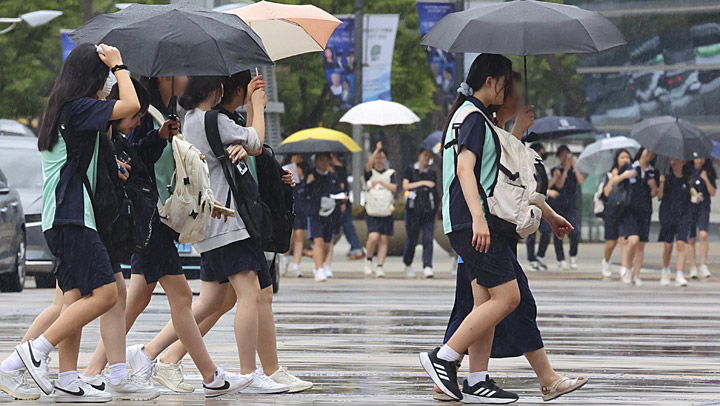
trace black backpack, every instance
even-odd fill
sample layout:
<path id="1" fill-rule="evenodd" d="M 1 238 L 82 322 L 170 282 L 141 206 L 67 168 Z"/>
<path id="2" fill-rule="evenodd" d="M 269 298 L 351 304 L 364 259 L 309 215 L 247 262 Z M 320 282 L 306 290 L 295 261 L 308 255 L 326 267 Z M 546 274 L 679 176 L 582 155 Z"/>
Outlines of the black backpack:
<path id="1" fill-rule="evenodd" d="M 258 185 L 252 177 L 249 170 L 245 170 L 241 173 L 237 165 L 233 164 L 221 141 L 217 122 L 219 110 L 210 110 L 205 113 L 204 125 L 208 142 L 223 171 L 230 188 L 224 205 L 229 208 L 232 194 L 237 211 L 243 222 L 250 237 L 263 243 L 272 238 L 272 230 L 271 213 L 269 207 L 261 200 Z"/>
<path id="2" fill-rule="evenodd" d="M 291 186 L 284 183 L 281 178 L 286 173 L 275 158 L 274 151 L 269 146 L 264 145 L 262 154 L 255 158 L 258 180 L 263 186 L 260 190 L 261 200 L 266 203 L 270 210 L 272 225 L 272 238 L 264 243 L 264 250 L 269 252 L 282 253 L 289 251 L 293 224 L 295 219 L 293 190 Z"/>
<path id="3" fill-rule="evenodd" d="M 423 217 L 433 217 L 437 212 L 440 201 L 436 188 L 431 188 L 424 185 L 413 190 L 416 194 L 415 199 L 411 200 L 412 209 L 416 215 Z M 424 173 L 413 167 L 413 182 L 428 180 L 434 181 L 434 179 L 429 171 Z"/>

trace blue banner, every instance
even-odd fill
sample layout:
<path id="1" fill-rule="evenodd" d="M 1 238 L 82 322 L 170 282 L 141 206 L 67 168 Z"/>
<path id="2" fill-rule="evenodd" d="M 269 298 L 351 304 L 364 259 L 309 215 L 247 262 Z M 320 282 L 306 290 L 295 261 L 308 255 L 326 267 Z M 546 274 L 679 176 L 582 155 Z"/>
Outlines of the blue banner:
<path id="1" fill-rule="evenodd" d="M 437 87 L 445 93 L 450 101 L 454 100 L 456 96 L 455 81 L 456 69 L 453 55 L 433 47 L 426 47 L 430 67 Z M 454 1 L 436 1 L 432 2 L 418 1 L 416 5 L 419 19 L 420 31 L 423 36 L 427 34 L 437 22 L 445 16 L 455 11 L 455 6 Z"/>
<path id="2" fill-rule="evenodd" d="M 61 32 L 62 59 L 63 63 L 64 63 L 71 51 L 75 48 L 76 44 L 70 39 L 69 34 L 74 30 L 63 29 Z"/>
<path id="3" fill-rule="evenodd" d="M 355 25 L 353 16 L 339 17 L 342 22 L 335 30 L 329 39 L 325 50 L 323 54 L 323 68 L 330 87 L 331 92 L 340 100 L 343 109 L 348 109 L 353 106 L 354 94 L 354 69 L 355 65 L 354 44 L 354 31 Z"/>

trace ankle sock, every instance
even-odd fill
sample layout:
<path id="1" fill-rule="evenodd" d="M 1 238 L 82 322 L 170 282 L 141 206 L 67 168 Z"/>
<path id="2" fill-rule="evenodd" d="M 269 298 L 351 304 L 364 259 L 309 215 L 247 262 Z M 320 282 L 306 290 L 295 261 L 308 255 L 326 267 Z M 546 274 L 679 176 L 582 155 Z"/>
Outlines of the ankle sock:
<path id="1" fill-rule="evenodd" d="M 68 372 L 63 372 L 58 374 L 58 377 L 57 382 L 59 386 L 63 387 L 67 386 L 74 381 L 80 378 L 77 371 L 66 371 Z"/>
<path id="2" fill-rule="evenodd" d="M 676 278 L 684 277 L 684 275 L 683 271 L 677 270 L 676 273 Z"/>
<path id="3" fill-rule="evenodd" d="M 19 356 L 15 350 L 0 364 L 0 370 L 7 372 L 18 370 L 24 368 L 24 364 Z"/>
<path id="4" fill-rule="evenodd" d="M 110 380 L 110 384 L 116 385 L 128 376 L 127 368 L 125 363 L 117 363 L 109 366 Z"/>
<path id="5" fill-rule="evenodd" d="M 468 380 L 468 384 L 469 386 L 473 386 L 480 382 L 481 382 L 485 381 L 487 376 L 488 376 L 488 371 L 481 371 L 479 372 L 469 372 L 467 380 Z"/>
<path id="6" fill-rule="evenodd" d="M 37 339 L 33 340 L 32 345 L 34 350 L 43 354 L 48 355 L 55 347 L 42 335 L 37 338 Z"/>
<path id="7" fill-rule="evenodd" d="M 437 354 L 438 358 L 439 358 L 446 361 L 455 361 L 459 359 L 460 359 L 460 354 L 458 353 L 446 344 L 441 347 Z"/>

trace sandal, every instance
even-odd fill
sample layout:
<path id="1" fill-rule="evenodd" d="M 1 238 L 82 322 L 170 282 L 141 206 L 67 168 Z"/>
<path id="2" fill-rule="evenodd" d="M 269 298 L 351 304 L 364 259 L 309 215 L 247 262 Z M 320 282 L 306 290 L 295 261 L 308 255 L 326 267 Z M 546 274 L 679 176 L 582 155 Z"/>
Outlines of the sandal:
<path id="1" fill-rule="evenodd" d="M 564 376 L 554 382 L 552 386 L 542 386 L 541 391 L 543 395 L 543 401 L 551 401 L 561 396 L 572 392 L 582 387 L 588 382 L 588 378 L 581 377 L 575 378 Z"/>

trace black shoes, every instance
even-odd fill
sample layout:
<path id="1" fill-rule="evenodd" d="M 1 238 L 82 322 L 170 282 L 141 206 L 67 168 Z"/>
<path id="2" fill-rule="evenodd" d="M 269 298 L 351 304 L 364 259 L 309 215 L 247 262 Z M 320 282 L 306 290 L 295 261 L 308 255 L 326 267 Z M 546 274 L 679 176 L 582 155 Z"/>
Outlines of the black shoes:
<path id="1" fill-rule="evenodd" d="M 463 400 L 463 395 L 457 382 L 457 370 L 459 365 L 457 361 L 449 361 L 443 360 L 437 357 L 440 346 L 431 352 L 427 353 L 421 353 L 419 357 L 422 366 L 437 386 L 446 394 L 456 400 Z"/>
<path id="2" fill-rule="evenodd" d="M 514 393 L 506 391 L 496 385 L 495 381 L 488 376 L 487 376 L 485 381 L 480 382 L 470 388 L 466 379 L 464 382 L 462 392 L 462 402 L 470 404 L 507 404 L 515 402 L 519 399 L 518 395 Z"/>

